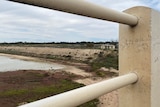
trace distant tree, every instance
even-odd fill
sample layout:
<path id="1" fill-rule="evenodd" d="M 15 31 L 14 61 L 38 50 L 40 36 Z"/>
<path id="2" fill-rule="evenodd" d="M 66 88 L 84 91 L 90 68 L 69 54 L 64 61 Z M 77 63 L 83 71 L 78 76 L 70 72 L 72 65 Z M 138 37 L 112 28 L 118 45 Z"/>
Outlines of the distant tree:
<path id="1" fill-rule="evenodd" d="M 94 47 L 94 43 L 92 42 L 87 42 L 86 45 L 87 47 L 92 48 Z"/>

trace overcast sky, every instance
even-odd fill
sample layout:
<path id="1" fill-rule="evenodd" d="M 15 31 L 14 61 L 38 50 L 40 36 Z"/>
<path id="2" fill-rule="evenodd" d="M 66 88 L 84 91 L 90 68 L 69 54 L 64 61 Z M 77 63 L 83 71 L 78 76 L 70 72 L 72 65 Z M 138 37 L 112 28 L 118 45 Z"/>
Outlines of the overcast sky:
<path id="1" fill-rule="evenodd" d="M 79 16 L 53 10 L 46 9 L 42 8 L 15 3 L 4 0 L 0 0 L 0 42 L 20 42 L 18 41 L 27 42 L 68 42 L 89 41 L 93 41 L 95 42 L 113 40 L 118 40 L 118 24 L 110 22 L 100 20 L 96 19 Z M 106 7 L 107 7 L 120 11 L 122 11 L 128 8 L 135 6 L 147 6 L 155 9 L 159 11 L 160 11 L 160 1 L 158 0 L 87 0 Z"/>

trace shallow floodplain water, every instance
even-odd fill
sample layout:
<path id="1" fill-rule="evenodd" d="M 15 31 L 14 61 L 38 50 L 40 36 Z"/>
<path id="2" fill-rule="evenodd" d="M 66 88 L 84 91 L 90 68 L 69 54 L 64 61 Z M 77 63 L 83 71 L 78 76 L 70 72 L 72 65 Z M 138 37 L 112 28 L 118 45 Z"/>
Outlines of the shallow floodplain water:
<path id="1" fill-rule="evenodd" d="M 21 70 L 50 70 L 61 69 L 65 66 L 62 65 L 56 64 L 45 63 L 41 62 L 27 61 L 18 59 L 14 59 L 9 57 L 4 56 L 0 56 L 0 72 L 12 71 Z"/>

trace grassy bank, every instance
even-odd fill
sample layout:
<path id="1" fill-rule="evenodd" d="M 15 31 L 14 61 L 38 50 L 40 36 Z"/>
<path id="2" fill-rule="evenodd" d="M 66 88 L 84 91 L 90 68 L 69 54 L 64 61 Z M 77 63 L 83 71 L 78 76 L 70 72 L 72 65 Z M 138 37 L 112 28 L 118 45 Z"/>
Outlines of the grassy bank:
<path id="1" fill-rule="evenodd" d="M 24 102 L 28 102 L 27 103 L 37 100 L 47 97 L 55 95 L 63 92 L 77 88 L 84 86 L 83 84 L 79 84 L 72 81 L 72 79 L 76 78 L 80 78 L 79 77 L 68 74 L 64 72 L 59 72 L 51 74 L 52 73 L 47 73 L 43 71 L 15 71 L 11 72 L 8 72 L 0 73 L 0 105 L 3 105 L 3 107 L 15 107 Z M 92 101 L 87 103 L 80 106 L 78 107 L 96 107 L 98 100 L 94 100 Z"/>
<path id="2" fill-rule="evenodd" d="M 110 68 L 111 67 L 115 69 L 118 69 L 118 53 L 115 51 L 114 51 L 110 53 L 106 55 L 107 54 L 100 53 L 99 56 L 100 57 L 98 57 L 93 61 L 90 63 L 89 63 L 92 68 L 93 72 L 94 71 L 102 67 Z"/>

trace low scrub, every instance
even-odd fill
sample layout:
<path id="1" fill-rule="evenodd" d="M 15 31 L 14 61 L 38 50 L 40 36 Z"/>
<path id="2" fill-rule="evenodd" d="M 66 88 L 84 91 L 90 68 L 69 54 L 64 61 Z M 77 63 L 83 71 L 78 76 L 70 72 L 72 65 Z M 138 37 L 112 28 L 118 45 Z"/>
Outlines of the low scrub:
<path id="1" fill-rule="evenodd" d="M 91 68 L 92 66 L 92 71 L 95 71 L 101 68 L 102 67 L 111 68 L 118 69 L 118 56 L 117 52 L 112 52 L 112 53 L 105 55 L 102 53 L 99 54 L 98 58 L 97 58 L 93 61 L 90 63 Z"/>
<path id="2" fill-rule="evenodd" d="M 38 100 L 64 92 L 77 88 L 85 86 L 82 84 L 80 84 L 72 81 L 71 76 L 73 77 L 72 75 L 62 72 L 58 72 L 53 74 L 44 72 L 45 71 L 15 71 L 13 72 L 8 72 L 0 73 L 0 97 L 0 105 L 3 105 L 3 107 L 15 107 L 25 102 L 26 103 L 32 102 Z M 78 107 L 96 107 L 98 103 L 98 99 L 91 101 L 80 106 Z"/>

